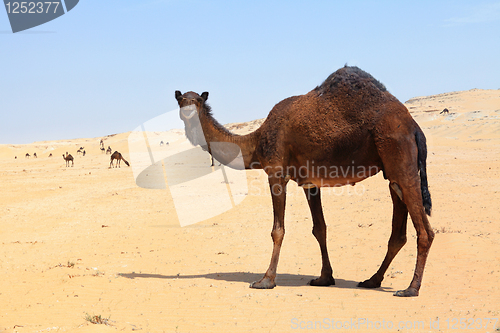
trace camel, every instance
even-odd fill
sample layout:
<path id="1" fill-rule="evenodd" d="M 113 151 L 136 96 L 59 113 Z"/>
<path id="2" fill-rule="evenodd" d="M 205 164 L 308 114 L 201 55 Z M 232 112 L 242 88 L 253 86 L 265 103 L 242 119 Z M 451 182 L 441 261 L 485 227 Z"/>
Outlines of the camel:
<path id="1" fill-rule="evenodd" d="M 26 153 L 25 158 L 30 158 L 30 154 L 28 153 Z"/>
<path id="2" fill-rule="evenodd" d="M 106 154 L 109 154 L 107 153 L 112 154 L 112 150 L 110 146 L 109 145 L 106 151 Z"/>
<path id="3" fill-rule="evenodd" d="M 104 153 L 105 152 L 105 148 L 103 147 L 101 147 L 100 150 Z"/>
<path id="4" fill-rule="evenodd" d="M 162 146 L 164 145 L 164 142 L 162 140 L 159 145 Z"/>
<path id="5" fill-rule="evenodd" d="M 444 109 L 439 113 L 442 114 L 449 114 L 449 110 L 446 108 Z"/>
<path id="6" fill-rule="evenodd" d="M 50 153 L 48 157 L 52 157 L 52 153 Z"/>
<path id="7" fill-rule="evenodd" d="M 110 168 L 112 168 L 114 159 L 115 160 L 117 160 L 115 167 L 120 167 L 120 160 L 123 160 L 126 165 L 129 166 L 130 166 L 129 162 L 124 159 L 122 155 L 122 154 L 117 151 L 116 151 L 111 155 Z"/>
<path id="8" fill-rule="evenodd" d="M 428 253 L 434 238 L 434 233 L 427 217 L 431 212 L 431 199 L 428 187 L 426 166 L 427 150 L 425 136 L 404 105 L 388 92 L 384 85 L 367 73 L 356 67 L 345 66 L 332 74 L 320 85 L 304 95 L 289 97 L 275 105 L 260 128 L 249 134 L 240 136 L 230 132 L 213 118 L 211 108 L 207 103 L 208 91 L 199 95 L 193 91 L 182 94 L 179 90 L 175 93 L 188 140 L 194 145 L 203 145 L 219 161 L 226 165 L 241 151 L 245 169 L 263 169 L 268 176 L 273 207 L 274 221 L 272 231 L 273 249 L 269 268 L 260 280 L 253 283 L 249 287 L 260 289 L 270 289 L 276 286 L 275 280 L 280 251 L 285 234 L 284 219 L 287 182 L 293 180 L 303 188 L 312 215 L 313 225 L 312 232 L 319 244 L 322 258 L 321 276 L 308 282 L 313 286 L 327 286 L 335 284 L 327 249 L 327 230 L 321 203 L 321 187 L 352 185 L 382 171 L 384 178 L 388 180 L 393 207 L 392 230 L 385 258 L 376 273 L 367 280 L 359 283 L 357 287 L 380 288 L 385 273 L 393 259 L 406 242 L 407 219 L 409 214 L 417 233 L 417 255 L 414 275 L 408 288 L 397 291 L 393 295 L 403 297 L 418 296 Z M 216 149 L 215 142 L 228 144 L 226 149 Z M 235 144 L 240 149 L 231 149 L 231 144 Z"/>
<path id="9" fill-rule="evenodd" d="M 77 154 L 81 154 L 83 151 L 80 149 L 78 149 L 77 152 Z"/>
<path id="10" fill-rule="evenodd" d="M 71 160 L 71 166 L 72 168 L 74 164 L 74 160 L 71 154 L 68 154 L 68 152 L 66 152 L 66 155 L 62 155 L 66 162 L 66 167 L 69 167 L 69 163 Z"/>
<path id="11" fill-rule="evenodd" d="M 33 154 L 34 158 L 37 158 L 37 156 L 36 152 Z"/>
<path id="12" fill-rule="evenodd" d="M 213 155 L 209 152 L 210 157 L 211 159 L 211 165 L 209 166 L 213 167 L 214 165 L 214 159 Z M 203 146 L 205 145 L 201 146 L 202 150 L 207 151 L 208 153 L 208 146 Z"/>

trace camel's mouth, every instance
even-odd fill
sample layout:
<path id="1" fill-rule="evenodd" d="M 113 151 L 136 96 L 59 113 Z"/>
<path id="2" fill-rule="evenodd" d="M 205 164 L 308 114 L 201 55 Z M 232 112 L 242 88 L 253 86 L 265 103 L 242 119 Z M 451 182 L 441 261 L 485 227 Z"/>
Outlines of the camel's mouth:
<path id="1" fill-rule="evenodd" d="M 181 108 L 180 112 L 185 119 L 188 120 L 194 117 L 194 116 L 197 112 L 196 106 L 193 104 L 186 106 Z"/>

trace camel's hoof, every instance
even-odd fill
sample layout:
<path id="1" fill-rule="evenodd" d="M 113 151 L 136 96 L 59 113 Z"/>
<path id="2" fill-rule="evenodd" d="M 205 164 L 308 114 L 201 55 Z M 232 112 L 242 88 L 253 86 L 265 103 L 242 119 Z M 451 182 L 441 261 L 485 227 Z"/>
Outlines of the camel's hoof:
<path id="1" fill-rule="evenodd" d="M 400 290 L 396 292 L 393 294 L 394 296 L 403 297 L 415 297 L 419 295 L 419 291 L 416 289 L 411 287 L 404 290 Z"/>
<path id="2" fill-rule="evenodd" d="M 250 288 L 259 289 L 272 289 L 276 286 L 275 282 L 267 278 L 264 278 L 259 281 L 253 282 L 254 283 L 250 284 Z"/>
<path id="3" fill-rule="evenodd" d="M 378 288 L 381 286 L 381 282 L 377 282 L 371 279 L 358 283 L 357 287 L 367 288 Z"/>
<path id="4" fill-rule="evenodd" d="M 322 276 L 318 278 L 310 280 L 308 284 L 312 286 L 326 286 L 335 285 L 335 280 L 332 275 L 331 275 L 324 277 Z"/>

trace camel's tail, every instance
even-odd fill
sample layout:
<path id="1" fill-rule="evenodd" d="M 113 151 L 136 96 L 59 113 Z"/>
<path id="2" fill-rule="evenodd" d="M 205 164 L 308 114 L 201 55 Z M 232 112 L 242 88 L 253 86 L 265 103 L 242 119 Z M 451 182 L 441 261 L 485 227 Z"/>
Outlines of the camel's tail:
<path id="1" fill-rule="evenodd" d="M 127 166 L 130 166 L 129 162 L 127 161 L 122 157 L 122 159 Z"/>
<path id="2" fill-rule="evenodd" d="M 420 174 L 421 184 L 421 189 L 423 201 L 423 204 L 426 214 L 430 216 L 432 208 L 431 196 L 428 187 L 426 167 L 427 152 L 426 139 L 422 131 L 420 129 L 416 131 L 415 135 L 418 151 L 418 165 Z"/>

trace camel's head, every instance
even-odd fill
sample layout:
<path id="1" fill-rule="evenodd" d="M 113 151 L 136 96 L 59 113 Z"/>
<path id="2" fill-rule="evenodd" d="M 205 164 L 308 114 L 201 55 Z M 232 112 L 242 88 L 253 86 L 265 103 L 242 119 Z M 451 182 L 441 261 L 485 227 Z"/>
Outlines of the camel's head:
<path id="1" fill-rule="evenodd" d="M 204 91 L 201 95 L 201 96 L 194 92 L 190 91 L 183 94 L 179 91 L 175 91 L 175 97 L 178 102 L 179 106 L 181 109 L 192 105 L 192 108 L 194 108 L 198 111 L 202 111 L 201 110 L 204 104 L 208 98 L 209 93 Z M 188 111 L 184 114 L 188 115 Z"/>
<path id="2" fill-rule="evenodd" d="M 201 93 L 201 96 L 196 93 L 191 91 L 183 94 L 179 91 L 175 91 L 175 96 L 180 108 L 180 117 L 184 122 L 186 136 L 193 145 L 199 145 L 203 147 L 207 145 L 200 122 L 200 116 L 207 108 L 205 103 L 208 98 L 208 92 Z"/>

